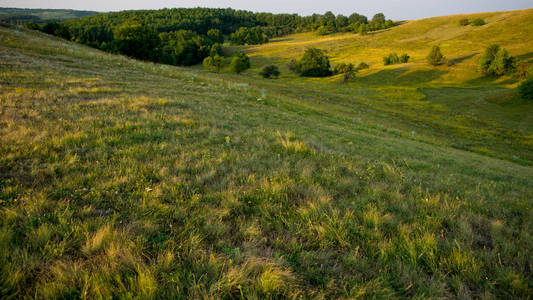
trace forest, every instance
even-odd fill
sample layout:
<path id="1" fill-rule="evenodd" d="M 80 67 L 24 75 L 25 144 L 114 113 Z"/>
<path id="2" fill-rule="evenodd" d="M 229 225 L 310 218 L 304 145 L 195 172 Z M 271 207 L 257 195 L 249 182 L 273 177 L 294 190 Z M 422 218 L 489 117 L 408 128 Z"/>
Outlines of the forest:
<path id="1" fill-rule="evenodd" d="M 175 65 L 192 65 L 200 63 L 207 57 L 213 54 L 221 54 L 217 45 L 222 43 L 226 40 L 237 45 L 249 45 L 266 43 L 272 38 L 298 32 L 317 32 L 320 36 L 340 32 L 352 32 L 362 34 L 395 26 L 394 22 L 386 19 L 383 13 L 378 13 L 370 20 L 365 16 L 355 13 L 349 16 L 335 15 L 331 12 L 306 16 L 288 14 L 256 13 L 242 10 L 203 8 L 176 8 L 173 9 L 126 11 L 99 14 L 60 22 L 54 22 L 42 25 L 31 22 L 26 24 L 27 28 L 38 30 L 109 52 L 127 55 L 133 58 Z"/>

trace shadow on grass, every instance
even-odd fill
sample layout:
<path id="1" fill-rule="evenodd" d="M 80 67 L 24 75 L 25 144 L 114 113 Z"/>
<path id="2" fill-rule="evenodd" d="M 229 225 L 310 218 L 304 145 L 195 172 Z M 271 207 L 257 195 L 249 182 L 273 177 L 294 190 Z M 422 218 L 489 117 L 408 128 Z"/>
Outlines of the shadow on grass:
<path id="1" fill-rule="evenodd" d="M 294 40 L 294 38 L 282 38 L 280 39 L 270 40 L 269 43 L 276 43 L 290 41 Z"/>
<path id="2" fill-rule="evenodd" d="M 381 71 L 365 76 L 358 78 L 360 83 L 372 85 L 395 85 L 410 86 L 433 81 L 448 73 L 447 71 L 436 69 L 419 70 L 411 71 L 411 67 L 400 67 L 398 68 L 381 70 Z"/>
<path id="3" fill-rule="evenodd" d="M 502 81 L 500 77 L 494 76 L 481 76 L 481 75 L 478 77 L 473 79 L 466 82 L 466 85 L 480 86 L 493 85 L 504 85 L 513 84 L 517 82 L 517 79 L 510 77 L 508 77 L 503 80 Z"/>
<path id="4" fill-rule="evenodd" d="M 453 59 L 450 60 L 450 63 L 453 65 L 455 65 L 465 61 L 479 54 L 480 53 L 474 53 L 466 56 Z"/>
<path id="5" fill-rule="evenodd" d="M 533 61 L 533 52 L 531 52 L 529 53 L 517 56 L 517 58 L 521 61 L 523 61 L 528 62 Z"/>

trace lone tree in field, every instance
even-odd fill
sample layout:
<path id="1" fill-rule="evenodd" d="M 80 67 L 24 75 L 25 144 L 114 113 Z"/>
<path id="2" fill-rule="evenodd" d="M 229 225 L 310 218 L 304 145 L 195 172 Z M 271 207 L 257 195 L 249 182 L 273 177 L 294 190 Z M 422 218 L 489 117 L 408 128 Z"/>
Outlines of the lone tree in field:
<path id="1" fill-rule="evenodd" d="M 244 53 L 240 52 L 242 53 L 239 53 L 235 56 L 233 58 L 230 65 L 230 70 L 238 74 L 250 68 L 251 66 L 249 57 Z"/>
<path id="2" fill-rule="evenodd" d="M 297 69 L 301 76 L 314 77 L 322 77 L 329 76 L 333 73 L 330 68 L 330 63 L 329 59 L 323 50 L 315 48 L 308 48 L 305 52 L 303 56 L 298 63 Z"/>
<path id="3" fill-rule="evenodd" d="M 427 57 L 427 59 L 428 63 L 434 66 L 435 66 L 439 65 L 443 63 L 445 58 L 444 58 L 443 54 L 442 54 L 439 46 L 433 46 L 433 48 L 432 49 Z"/>
<path id="4" fill-rule="evenodd" d="M 273 65 L 267 65 L 269 66 L 265 66 L 259 74 L 265 78 L 270 78 L 272 77 L 277 78 L 280 74 L 280 72 L 277 66 Z"/>
<path id="5" fill-rule="evenodd" d="M 203 64 L 203 66 L 207 68 L 216 70 L 217 74 L 221 70 L 224 64 L 223 57 L 217 54 L 213 55 L 215 56 L 210 56 L 204 59 Z"/>
<path id="6" fill-rule="evenodd" d="M 507 50 L 500 47 L 499 45 L 493 44 L 486 48 L 485 52 L 479 60 L 478 65 L 478 71 L 484 75 L 500 76 L 506 74 L 513 72 L 516 68 L 516 60 L 514 57 L 510 56 Z"/>

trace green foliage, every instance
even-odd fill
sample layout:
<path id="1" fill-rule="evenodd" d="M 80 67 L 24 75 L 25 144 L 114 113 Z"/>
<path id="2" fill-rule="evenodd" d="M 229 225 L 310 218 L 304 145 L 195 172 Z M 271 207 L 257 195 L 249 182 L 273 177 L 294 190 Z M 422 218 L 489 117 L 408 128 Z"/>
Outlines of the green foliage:
<path id="1" fill-rule="evenodd" d="M 334 74 L 342 74 L 355 71 L 355 66 L 352 64 L 347 64 L 343 62 L 335 66 L 334 70 Z"/>
<path id="2" fill-rule="evenodd" d="M 265 78 L 270 78 L 272 77 L 277 78 L 280 74 L 280 72 L 277 66 L 273 65 L 266 65 L 259 74 Z"/>
<path id="3" fill-rule="evenodd" d="M 69 27 L 67 27 L 60 23 L 55 22 L 51 22 L 46 24 L 40 28 L 42 32 L 60 37 L 64 39 L 69 40 L 71 39 L 71 34 L 68 28 Z"/>
<path id="4" fill-rule="evenodd" d="M 291 59 L 287 66 L 291 72 L 298 74 L 300 74 L 300 66 L 297 60 L 295 59 Z"/>
<path id="5" fill-rule="evenodd" d="M 510 56 L 506 49 L 501 48 L 496 54 L 488 70 L 488 74 L 499 76 L 510 73 L 514 72 L 516 69 L 515 62 L 515 58 Z"/>
<path id="6" fill-rule="evenodd" d="M 224 58 L 221 56 L 217 54 L 213 55 L 215 56 L 210 56 L 205 58 L 203 62 L 203 66 L 209 69 L 212 69 L 216 71 L 217 73 L 220 72 L 220 71 L 224 65 Z"/>
<path id="7" fill-rule="evenodd" d="M 470 20 L 466 18 L 463 18 L 465 19 L 461 19 L 459 22 L 459 25 L 462 26 L 466 26 L 470 25 Z"/>
<path id="8" fill-rule="evenodd" d="M 167 64 L 188 66 L 197 64 L 203 61 L 203 59 L 211 54 L 216 55 L 222 49 L 214 45 L 211 45 L 211 41 L 204 36 L 199 35 L 192 31 L 180 30 L 174 32 L 166 33 L 162 33 L 159 35 L 161 40 L 161 51 L 159 61 Z"/>
<path id="9" fill-rule="evenodd" d="M 367 63 L 363 62 L 361 62 L 356 68 L 356 70 L 360 70 L 367 69 L 370 67 Z"/>
<path id="10" fill-rule="evenodd" d="M 297 62 L 297 66 L 293 68 L 302 76 L 311 77 L 322 77 L 329 76 L 333 73 L 330 69 L 330 63 L 329 59 L 323 50 L 315 48 L 308 48 L 305 52 L 302 58 Z"/>
<path id="11" fill-rule="evenodd" d="M 207 38 L 209 38 L 210 39 L 212 43 L 216 43 L 221 44 L 224 42 L 224 37 L 222 33 L 219 29 L 213 28 L 214 29 L 210 29 L 207 33 Z"/>
<path id="12" fill-rule="evenodd" d="M 269 39 L 260 27 L 249 28 L 245 27 L 242 27 L 234 33 L 232 33 L 230 39 L 233 44 L 240 45 L 248 45 L 261 44 L 268 43 Z"/>
<path id="13" fill-rule="evenodd" d="M 396 64 L 400 63 L 400 59 L 396 53 L 390 53 L 390 54 L 384 57 L 383 56 L 383 61 L 384 65 L 389 65 Z"/>
<path id="14" fill-rule="evenodd" d="M 510 56 L 507 50 L 502 48 L 499 45 L 493 44 L 486 48 L 485 52 L 480 58 L 478 62 L 478 71 L 484 75 L 500 76 L 514 72 L 516 69 L 516 65 L 517 63 L 516 58 Z"/>
<path id="15" fill-rule="evenodd" d="M 472 20 L 471 25 L 474 26 L 478 27 L 481 26 L 485 25 L 486 23 L 483 19 L 479 18 L 475 18 L 477 19 Z"/>
<path id="16" fill-rule="evenodd" d="M 430 52 L 427 57 L 427 60 L 429 64 L 435 66 L 439 65 L 443 63 L 445 59 L 444 55 L 442 54 L 439 46 L 433 46 L 431 51 Z"/>
<path id="17" fill-rule="evenodd" d="M 219 43 L 216 43 L 212 45 L 210 49 L 209 55 L 212 56 L 218 55 L 223 56 L 223 52 L 222 47 Z"/>
<path id="18" fill-rule="evenodd" d="M 28 22 L 30 23 L 26 23 L 25 22 L 24 27 L 31 30 L 36 30 L 41 31 L 42 29 L 41 25 L 38 24 L 34 22 Z"/>
<path id="19" fill-rule="evenodd" d="M 238 74 L 250 68 L 250 60 L 248 56 L 244 53 L 240 52 L 242 53 L 237 53 L 233 58 L 230 65 L 230 70 Z"/>
<path id="20" fill-rule="evenodd" d="M 368 26 L 367 24 L 363 24 L 359 26 L 358 33 L 361 35 L 366 35 L 368 32 L 369 31 Z"/>
<path id="21" fill-rule="evenodd" d="M 523 80 L 531 78 L 533 78 L 533 65 L 523 62 L 519 63 L 517 61 L 517 66 L 515 75 L 516 75 L 517 78 Z"/>
<path id="22" fill-rule="evenodd" d="M 399 61 L 401 62 L 399 63 L 405 63 L 409 62 L 410 56 L 407 54 L 402 54 L 400 57 Z"/>
<path id="23" fill-rule="evenodd" d="M 399 58 L 398 55 L 395 53 L 391 53 L 387 56 L 383 57 L 384 66 L 385 65 L 390 65 L 402 63 L 406 63 L 409 61 L 410 57 L 408 54 L 402 54 Z"/>
<path id="24" fill-rule="evenodd" d="M 533 79 L 529 79 L 520 83 L 519 87 L 518 85 L 518 90 L 519 94 L 522 99 L 533 100 Z"/>
<path id="25" fill-rule="evenodd" d="M 138 19 L 130 19 L 121 25 L 115 28 L 114 33 L 114 39 L 113 43 L 118 52 L 137 59 L 146 60 L 156 60 L 159 54 L 153 50 L 158 48 L 161 43 L 160 39 L 156 32 L 147 26 L 143 25 Z"/>

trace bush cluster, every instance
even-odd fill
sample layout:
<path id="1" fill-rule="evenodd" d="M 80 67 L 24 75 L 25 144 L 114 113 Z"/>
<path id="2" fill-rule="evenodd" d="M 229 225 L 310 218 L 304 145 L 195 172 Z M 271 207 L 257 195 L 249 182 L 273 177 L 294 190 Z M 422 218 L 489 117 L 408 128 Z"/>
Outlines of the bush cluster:
<path id="1" fill-rule="evenodd" d="M 280 72 L 277 66 L 273 65 L 266 65 L 259 74 L 265 78 L 277 78 L 280 74 Z"/>
<path id="2" fill-rule="evenodd" d="M 406 63 L 409 61 L 410 57 L 408 54 L 403 54 L 400 56 L 399 56 L 395 53 L 391 53 L 387 56 L 383 57 L 384 66 L 385 65 L 391 65 L 395 64 Z"/>
<path id="3" fill-rule="evenodd" d="M 288 66 L 290 70 L 302 76 L 311 77 L 324 77 L 332 75 L 332 73 L 329 59 L 324 51 L 316 48 L 308 48 L 300 60 L 292 60 Z"/>
<path id="4" fill-rule="evenodd" d="M 498 45 L 494 44 L 486 48 L 485 52 L 479 60 L 478 63 L 478 71 L 484 75 L 501 76 L 505 74 L 510 74 L 516 70 L 517 61 L 515 57 L 510 56 L 507 50 Z"/>

